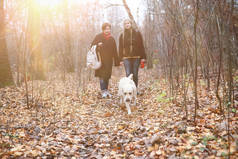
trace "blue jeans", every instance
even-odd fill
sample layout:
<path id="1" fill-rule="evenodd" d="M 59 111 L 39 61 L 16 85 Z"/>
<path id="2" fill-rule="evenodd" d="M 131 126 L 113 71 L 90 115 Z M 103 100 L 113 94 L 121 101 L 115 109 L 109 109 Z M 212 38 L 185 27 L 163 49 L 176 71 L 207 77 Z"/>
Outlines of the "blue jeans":
<path id="1" fill-rule="evenodd" d="M 127 78 L 130 74 L 133 74 L 133 80 L 135 83 L 137 88 L 138 84 L 138 74 L 140 63 L 140 59 L 138 58 L 134 58 L 132 59 L 125 59 L 123 60 L 126 73 Z"/>
<path id="2" fill-rule="evenodd" d="M 109 79 L 106 79 L 100 78 L 100 86 L 101 90 L 107 90 L 108 89 Z"/>

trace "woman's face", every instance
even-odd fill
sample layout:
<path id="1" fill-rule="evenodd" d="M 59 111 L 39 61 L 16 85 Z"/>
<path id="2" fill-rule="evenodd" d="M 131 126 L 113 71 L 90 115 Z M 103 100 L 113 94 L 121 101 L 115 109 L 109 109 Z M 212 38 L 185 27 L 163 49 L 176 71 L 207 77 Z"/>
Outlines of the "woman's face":
<path id="1" fill-rule="evenodd" d="M 111 33 L 111 29 L 108 25 L 103 32 L 105 32 L 103 33 L 107 35 Z"/>
<path id="2" fill-rule="evenodd" d="M 126 29 L 130 29 L 131 27 L 131 22 L 128 20 L 127 19 L 124 23 L 125 30 Z"/>

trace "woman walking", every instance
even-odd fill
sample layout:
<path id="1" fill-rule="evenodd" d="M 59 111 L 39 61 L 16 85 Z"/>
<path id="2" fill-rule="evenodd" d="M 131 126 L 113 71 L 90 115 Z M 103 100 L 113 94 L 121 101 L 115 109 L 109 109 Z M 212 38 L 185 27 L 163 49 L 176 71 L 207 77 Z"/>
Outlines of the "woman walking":
<path id="1" fill-rule="evenodd" d="M 111 97 L 111 95 L 108 90 L 109 80 L 111 77 L 113 61 L 115 66 L 119 66 L 119 61 L 117 52 L 117 48 L 115 40 L 111 35 L 111 25 L 108 23 L 104 23 L 102 26 L 102 33 L 101 33 L 97 35 L 96 36 L 91 44 L 91 46 L 93 45 L 97 45 L 97 49 L 96 49 L 99 56 L 101 57 L 102 65 L 99 69 L 95 70 L 95 76 L 98 77 L 99 77 L 100 85 L 101 92 L 102 98 Z"/>
<path id="2" fill-rule="evenodd" d="M 141 33 L 133 28 L 132 29 L 132 24 L 130 20 L 129 21 L 128 19 L 124 21 L 124 30 L 122 34 L 120 35 L 119 40 L 119 58 L 122 64 L 124 63 L 125 70 L 126 72 L 126 76 L 128 76 L 131 74 L 133 74 L 133 80 L 138 88 L 138 74 L 140 63 L 142 62 L 144 63 L 146 59 L 146 56 L 143 41 Z"/>

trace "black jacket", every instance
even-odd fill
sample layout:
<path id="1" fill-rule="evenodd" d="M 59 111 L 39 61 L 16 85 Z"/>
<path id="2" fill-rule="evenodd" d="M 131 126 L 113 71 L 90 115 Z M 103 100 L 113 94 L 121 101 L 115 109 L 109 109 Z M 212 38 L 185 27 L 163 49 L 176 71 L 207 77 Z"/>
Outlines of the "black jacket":
<path id="1" fill-rule="evenodd" d="M 127 29 L 120 35 L 119 40 L 119 57 L 120 61 L 126 58 L 135 58 L 146 59 L 146 57 L 145 50 L 141 33 L 138 30 L 138 32 L 133 29 Z M 130 48 L 131 46 L 132 43 L 132 49 Z"/>
<path id="2" fill-rule="evenodd" d="M 91 46 L 94 45 L 96 45 L 101 42 L 103 43 L 102 46 L 98 47 L 97 48 L 97 53 L 100 54 L 102 62 L 102 67 L 97 70 L 95 70 L 95 76 L 98 77 L 106 79 L 110 79 L 112 71 L 113 60 L 115 66 L 119 66 L 119 61 L 117 52 L 117 48 L 115 40 L 113 37 L 111 37 L 107 40 L 104 38 L 103 33 L 101 33 L 97 35 L 96 36 L 91 44 Z"/>

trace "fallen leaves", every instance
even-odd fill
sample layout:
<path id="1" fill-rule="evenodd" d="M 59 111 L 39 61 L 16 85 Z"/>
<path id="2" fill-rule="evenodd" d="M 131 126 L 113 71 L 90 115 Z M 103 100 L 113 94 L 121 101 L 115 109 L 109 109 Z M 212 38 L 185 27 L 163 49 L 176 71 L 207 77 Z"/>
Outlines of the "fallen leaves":
<path id="1" fill-rule="evenodd" d="M 113 116 L 113 113 L 108 112 L 103 115 L 105 118 Z"/>
<path id="2" fill-rule="evenodd" d="M 226 127 L 227 123 L 219 113 L 214 96 L 211 91 L 210 95 L 205 91 L 201 92 L 203 107 L 198 110 L 198 116 L 196 125 L 188 120 L 184 120 L 185 114 L 181 97 L 170 99 L 166 91 L 168 87 L 165 82 L 153 80 L 148 81 L 148 74 L 152 77 L 152 72 L 144 73 L 140 72 L 141 82 L 140 86 L 144 93 L 142 96 L 138 96 L 137 106 L 132 108 L 132 115 L 128 116 L 125 107 L 119 106 L 117 97 L 116 86 L 118 80 L 115 75 L 110 86 L 110 90 L 113 95 L 112 99 L 102 99 L 98 98 L 98 83 L 94 81 L 89 82 L 85 90 L 81 92 L 77 92 L 75 88 L 75 81 L 64 83 L 56 79 L 55 84 L 48 87 L 46 82 L 40 82 L 39 85 L 47 89 L 41 97 L 35 89 L 34 96 L 40 101 L 34 101 L 32 109 L 26 109 L 26 103 L 24 95 L 24 87 L 1 89 L 0 114 L 0 158 L 16 158 L 20 157 L 29 158 L 108 158 L 190 158 L 218 158 L 227 157 L 227 134 Z M 238 128 L 238 117 L 235 116 L 230 119 L 232 137 L 231 146 L 232 157 L 237 157 L 238 147 L 238 138 L 235 134 Z M 188 100 L 188 106 L 189 112 L 188 117 L 192 119 L 193 111 L 192 100 Z"/>

